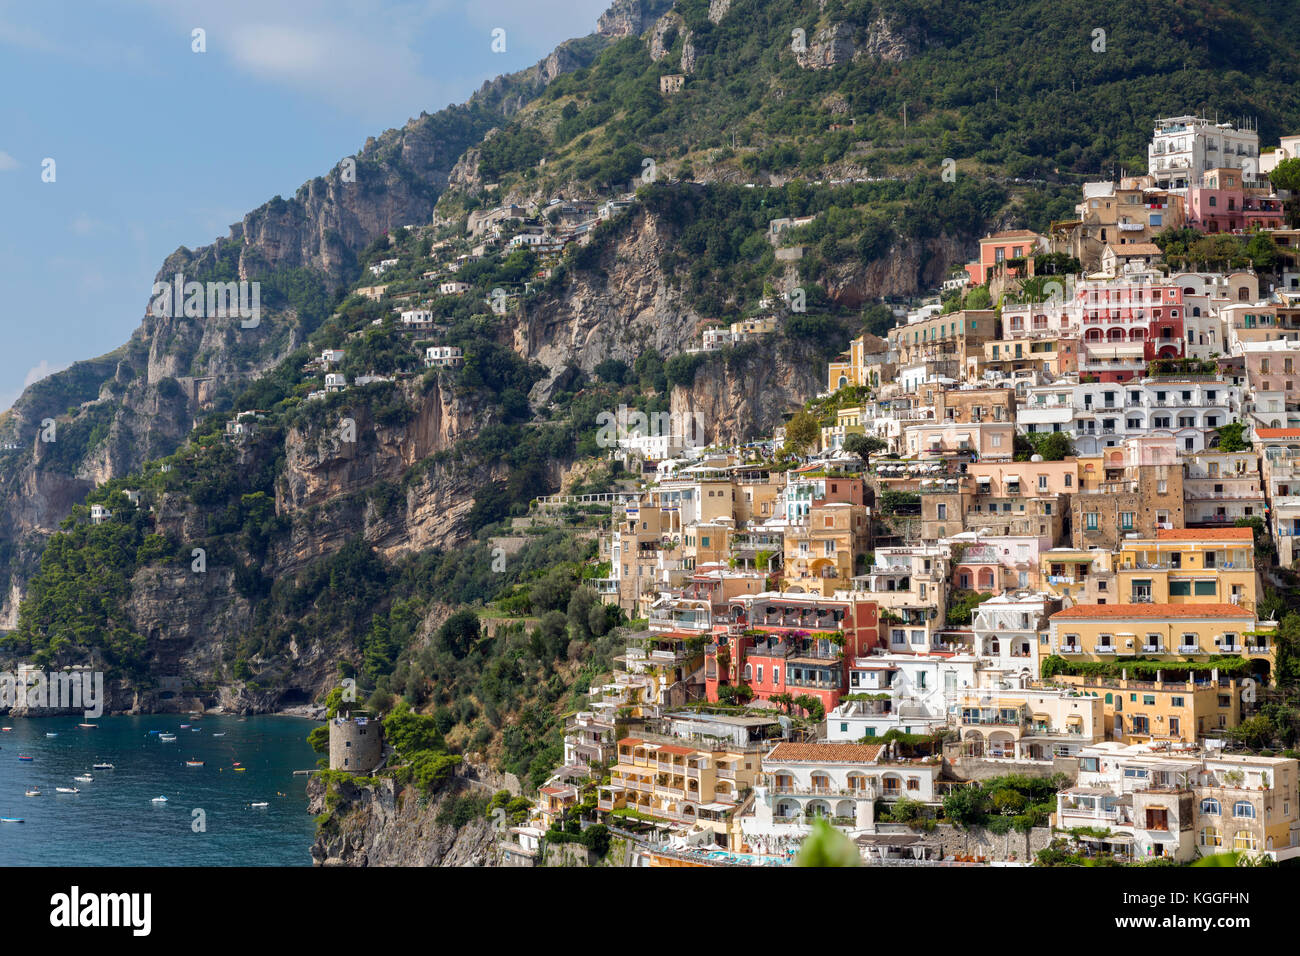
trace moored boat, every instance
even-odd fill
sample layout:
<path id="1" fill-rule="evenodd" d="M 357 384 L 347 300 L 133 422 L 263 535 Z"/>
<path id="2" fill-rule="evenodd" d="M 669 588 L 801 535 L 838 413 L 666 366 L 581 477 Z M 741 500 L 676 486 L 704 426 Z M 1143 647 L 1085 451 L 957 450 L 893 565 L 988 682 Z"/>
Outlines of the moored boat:
<path id="1" fill-rule="evenodd" d="M 33 787 L 25 791 L 26 796 L 33 797 L 42 795 L 42 792 L 37 787 Z"/>
<path id="2" fill-rule="evenodd" d="M 106 762 L 92 764 L 94 769 L 114 769 L 114 764 Z"/>
<path id="3" fill-rule="evenodd" d="M 155 804 L 164 803 L 168 802 L 166 796 L 160 796 L 158 797 L 152 798 L 151 802 Z"/>
<path id="4" fill-rule="evenodd" d="M 44 735 L 48 738 L 53 738 L 58 736 L 58 732 L 48 732 Z"/>
<path id="5" fill-rule="evenodd" d="M 23 818 L 5 817 L 0 817 L 0 823 L 23 823 L 25 822 Z"/>
<path id="6" fill-rule="evenodd" d="M 87 783 L 93 782 L 93 777 L 86 774 L 74 776 L 74 780 L 78 782 Z"/>
<path id="7" fill-rule="evenodd" d="M 265 808 L 269 806 L 268 802 L 262 801 L 264 802 L 254 802 L 250 804 L 250 807 L 255 808 Z"/>
<path id="8" fill-rule="evenodd" d="M 20 754 L 17 758 L 21 761 L 25 761 L 29 762 L 34 760 L 33 756 L 25 755 Z"/>
<path id="9" fill-rule="evenodd" d="M 187 767 L 200 767 L 204 766 L 204 761 L 198 760 L 187 760 L 185 763 Z"/>
<path id="10" fill-rule="evenodd" d="M 77 726 L 80 728 L 94 729 L 98 726 L 93 723 L 79 723 Z"/>
<path id="11" fill-rule="evenodd" d="M 61 787 L 56 787 L 56 792 L 66 794 L 75 794 L 80 793 L 80 789 L 75 787 L 71 788 Z"/>
<path id="12" fill-rule="evenodd" d="M 165 742 L 172 742 L 176 741 L 177 737 L 175 734 L 160 734 L 159 737 L 160 741 Z"/>

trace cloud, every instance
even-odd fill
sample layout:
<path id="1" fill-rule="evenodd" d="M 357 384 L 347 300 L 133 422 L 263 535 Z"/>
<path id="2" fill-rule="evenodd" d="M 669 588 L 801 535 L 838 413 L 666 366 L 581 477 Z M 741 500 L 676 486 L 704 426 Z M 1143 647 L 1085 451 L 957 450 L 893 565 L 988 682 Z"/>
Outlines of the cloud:
<path id="1" fill-rule="evenodd" d="M 7 172 L 19 168 L 19 163 L 11 155 L 0 149 L 0 172 Z"/>
<path id="2" fill-rule="evenodd" d="M 107 229 L 106 224 L 83 213 L 73 219 L 70 225 L 70 229 L 76 236 L 88 237 Z"/>
<path id="3" fill-rule="evenodd" d="M 28 370 L 24 379 L 23 388 L 25 389 L 39 381 L 68 367 L 67 365 L 52 365 L 48 360 L 44 359 L 39 363 Z"/>

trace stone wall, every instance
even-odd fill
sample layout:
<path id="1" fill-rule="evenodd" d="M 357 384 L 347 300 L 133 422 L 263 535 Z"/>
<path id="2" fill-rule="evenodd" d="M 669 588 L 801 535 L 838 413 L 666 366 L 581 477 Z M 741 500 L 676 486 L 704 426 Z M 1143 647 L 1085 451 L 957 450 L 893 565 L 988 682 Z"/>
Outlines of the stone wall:
<path id="1" fill-rule="evenodd" d="M 985 828 L 960 829 L 949 824 L 939 824 L 929 836 L 939 840 L 944 857 L 953 856 L 982 856 L 995 861 L 1011 860 L 1013 853 L 1017 861 L 1031 860 L 1036 852 L 1047 847 L 1051 840 L 1051 829 L 1047 827 L 1033 828 L 1028 835 L 1012 830 L 1005 834 L 995 834 Z"/>

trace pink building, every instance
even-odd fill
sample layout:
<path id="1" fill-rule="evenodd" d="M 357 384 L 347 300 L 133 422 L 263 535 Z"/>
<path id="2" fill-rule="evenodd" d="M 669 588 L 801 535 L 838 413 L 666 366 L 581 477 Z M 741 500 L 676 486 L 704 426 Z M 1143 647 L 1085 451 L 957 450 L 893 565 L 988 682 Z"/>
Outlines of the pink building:
<path id="1" fill-rule="evenodd" d="M 1008 259 L 1030 257 L 1047 248 L 1046 238 L 1030 230 L 1011 230 L 997 233 L 980 240 L 980 260 L 967 264 L 966 269 L 973 285 L 984 285 L 998 265 Z M 1026 275 L 1034 275 L 1031 259 L 1027 266 Z"/>
<path id="2" fill-rule="evenodd" d="M 1246 190 L 1240 169 L 1220 168 L 1207 171 L 1199 183 L 1188 189 L 1188 226 L 1209 233 L 1281 228 L 1283 216 L 1282 200 L 1256 189 Z"/>

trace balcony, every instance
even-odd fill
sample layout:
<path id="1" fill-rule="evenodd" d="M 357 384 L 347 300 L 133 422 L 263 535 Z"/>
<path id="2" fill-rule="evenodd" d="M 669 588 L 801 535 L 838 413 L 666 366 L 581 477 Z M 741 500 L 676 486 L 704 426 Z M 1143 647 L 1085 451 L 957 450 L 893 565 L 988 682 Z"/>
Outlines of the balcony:
<path id="1" fill-rule="evenodd" d="M 1073 643 L 1069 644 L 1063 644 L 1060 649 L 1060 654 L 1078 654 L 1083 652 L 1082 646 L 1078 644 Z"/>
<path id="2" fill-rule="evenodd" d="M 1163 643 L 1156 643 L 1152 644 L 1144 643 L 1142 646 L 1142 653 L 1164 653 Z"/>
<path id="3" fill-rule="evenodd" d="M 1199 643 L 1195 643 L 1189 644 L 1183 643 L 1178 646 L 1178 653 L 1183 654 L 1196 654 L 1200 653 Z"/>

